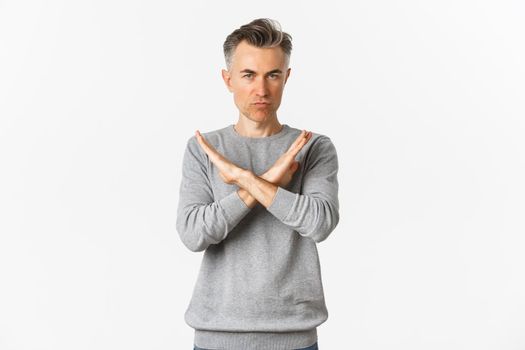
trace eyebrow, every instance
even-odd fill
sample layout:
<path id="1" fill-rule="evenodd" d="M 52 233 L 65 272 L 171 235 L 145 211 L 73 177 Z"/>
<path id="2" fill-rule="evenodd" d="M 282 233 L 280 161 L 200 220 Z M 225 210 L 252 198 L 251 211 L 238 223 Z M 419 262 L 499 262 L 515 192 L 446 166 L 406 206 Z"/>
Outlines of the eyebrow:
<path id="1" fill-rule="evenodd" d="M 279 69 L 274 69 L 266 73 L 268 75 L 274 73 L 278 73 L 282 74 L 282 71 Z M 256 72 L 250 69 L 244 69 L 239 72 L 241 73 L 256 73 Z"/>

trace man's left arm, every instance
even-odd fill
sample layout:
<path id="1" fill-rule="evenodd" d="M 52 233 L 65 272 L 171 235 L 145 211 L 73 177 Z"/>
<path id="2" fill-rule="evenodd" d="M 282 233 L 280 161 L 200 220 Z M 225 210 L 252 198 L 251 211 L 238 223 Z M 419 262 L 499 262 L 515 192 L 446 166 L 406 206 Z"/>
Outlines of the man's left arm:
<path id="1" fill-rule="evenodd" d="M 335 228 L 339 221 L 338 181 L 337 177 L 338 169 L 338 159 L 336 149 L 329 137 L 322 135 L 315 139 L 309 151 L 309 155 L 304 168 L 303 180 L 301 193 L 296 193 L 268 182 L 252 173 L 242 177 L 239 181 L 238 185 L 245 189 L 273 215 L 282 222 L 291 227 L 304 237 L 308 237 L 319 243 L 326 239 Z"/>

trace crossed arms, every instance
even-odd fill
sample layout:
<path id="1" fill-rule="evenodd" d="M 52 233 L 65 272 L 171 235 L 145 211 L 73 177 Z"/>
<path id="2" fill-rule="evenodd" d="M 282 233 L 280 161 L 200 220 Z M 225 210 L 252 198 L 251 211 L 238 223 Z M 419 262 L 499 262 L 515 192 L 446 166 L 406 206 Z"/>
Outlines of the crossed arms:
<path id="1" fill-rule="evenodd" d="M 216 244 L 226 238 L 228 234 L 258 202 L 279 220 L 304 236 L 319 242 L 327 238 L 339 221 L 338 185 L 337 178 L 338 163 L 335 148 L 328 137 L 324 136 L 316 138 L 310 149 L 308 160 L 304 170 L 301 194 L 292 192 L 284 188 L 291 180 L 299 165 L 295 157 L 305 144 L 311 140 L 312 133 L 303 131 L 285 153 L 263 174 L 258 176 L 250 170 L 241 168 L 216 151 L 198 131 L 188 142 L 184 157 L 183 172 L 177 214 L 177 230 L 184 244 L 192 251 L 202 251 L 212 244 Z M 218 170 L 220 176 L 225 183 L 238 185 L 239 189 L 220 199 L 214 198 L 206 171 L 206 155 Z"/>

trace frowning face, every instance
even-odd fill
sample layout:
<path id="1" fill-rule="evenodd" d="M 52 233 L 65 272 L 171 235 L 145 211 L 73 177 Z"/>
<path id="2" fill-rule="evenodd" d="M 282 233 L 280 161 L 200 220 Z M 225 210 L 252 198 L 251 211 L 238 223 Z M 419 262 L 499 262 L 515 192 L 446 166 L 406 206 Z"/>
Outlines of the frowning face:
<path id="1" fill-rule="evenodd" d="M 256 122 L 264 122 L 272 118 L 276 118 L 276 112 L 280 105 L 283 91 L 291 69 L 287 67 L 286 57 L 281 47 L 267 48 L 259 48 L 249 44 L 245 41 L 241 41 L 236 48 L 233 54 L 230 70 L 222 70 L 222 76 L 230 92 L 233 92 L 234 102 L 242 115 Z"/>

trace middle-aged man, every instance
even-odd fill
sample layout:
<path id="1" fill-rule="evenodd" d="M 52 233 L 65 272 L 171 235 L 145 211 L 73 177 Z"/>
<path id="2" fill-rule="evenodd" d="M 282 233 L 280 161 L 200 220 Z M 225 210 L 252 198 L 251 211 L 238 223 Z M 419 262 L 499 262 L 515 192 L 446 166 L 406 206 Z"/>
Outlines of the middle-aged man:
<path id="1" fill-rule="evenodd" d="M 265 349 L 318 349 L 317 329 L 328 317 L 321 277 L 320 264 L 316 244 L 326 239 L 339 222 L 338 183 L 338 160 L 335 148 L 330 138 L 324 135 L 300 130 L 278 121 L 277 114 L 285 84 L 290 74 L 291 35 L 281 31 L 278 22 L 268 19 L 257 19 L 230 33 L 223 45 L 227 69 L 222 71 L 222 77 L 239 111 L 237 123 L 202 134 L 198 130 L 188 139 L 184 155 L 176 227 L 184 246 L 194 252 L 205 251 L 191 300 L 184 317 L 187 324 L 195 329 L 194 349 L 226 349 L 230 350 Z"/>

